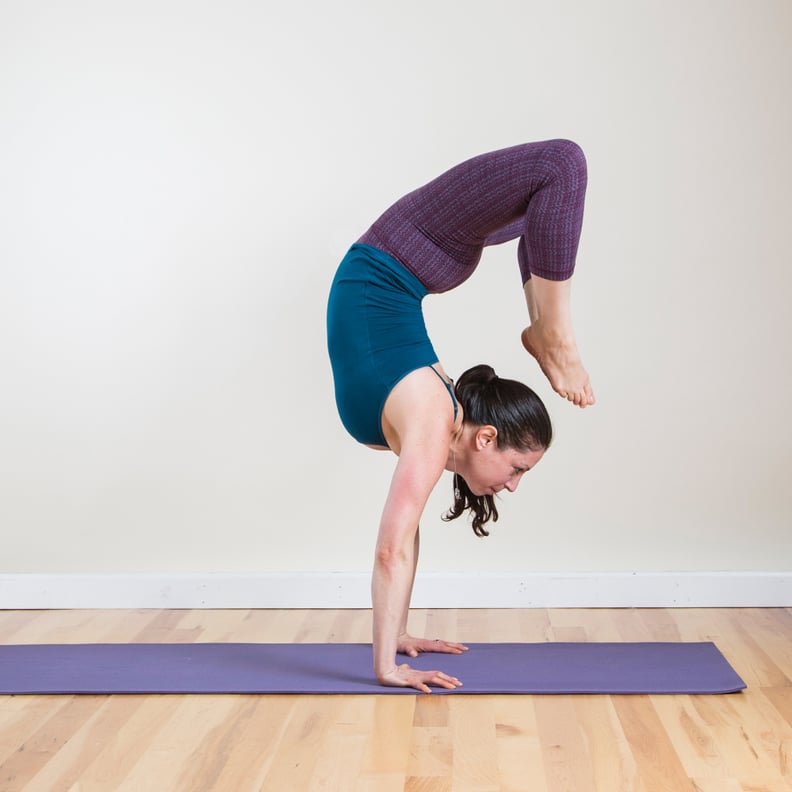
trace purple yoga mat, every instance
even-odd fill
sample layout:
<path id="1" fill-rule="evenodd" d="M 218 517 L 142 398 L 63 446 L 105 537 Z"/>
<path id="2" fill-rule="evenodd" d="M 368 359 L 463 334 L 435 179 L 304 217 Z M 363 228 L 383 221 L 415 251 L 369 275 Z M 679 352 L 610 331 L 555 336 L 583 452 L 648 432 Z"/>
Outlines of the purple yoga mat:
<path id="1" fill-rule="evenodd" d="M 371 675 L 372 652 L 369 644 L 276 644 L 216 643 L 144 644 L 84 644 L 0 645 L 0 694 L 347 694 L 416 693 L 412 689 L 381 687 Z M 464 684 L 456 693 L 475 694 L 709 694 L 737 692 L 746 686 L 713 643 L 473 643 L 464 655 L 425 654 L 414 660 L 404 657 L 416 668 L 442 670 L 460 678 Z"/>

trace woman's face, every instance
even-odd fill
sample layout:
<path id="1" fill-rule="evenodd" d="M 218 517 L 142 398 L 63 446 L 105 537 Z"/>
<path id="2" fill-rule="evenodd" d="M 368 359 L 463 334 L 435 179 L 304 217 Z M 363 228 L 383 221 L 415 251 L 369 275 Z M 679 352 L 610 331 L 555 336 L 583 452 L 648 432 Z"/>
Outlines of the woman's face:
<path id="1" fill-rule="evenodd" d="M 475 495 L 491 495 L 505 489 L 511 492 L 515 491 L 524 473 L 534 467 L 544 455 L 546 449 L 520 451 L 508 447 L 501 449 L 495 440 L 476 437 L 476 452 L 470 457 L 467 471 L 459 471 Z"/>

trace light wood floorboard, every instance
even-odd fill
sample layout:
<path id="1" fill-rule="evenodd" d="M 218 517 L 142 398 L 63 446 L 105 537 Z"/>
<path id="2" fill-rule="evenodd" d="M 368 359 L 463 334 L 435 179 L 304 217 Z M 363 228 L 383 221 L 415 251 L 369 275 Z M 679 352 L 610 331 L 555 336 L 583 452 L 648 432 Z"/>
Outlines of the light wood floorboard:
<path id="1" fill-rule="evenodd" d="M 219 696 L 0 696 L 0 792 L 256 792 L 601 792 L 792 792 L 792 609 L 417 610 L 410 615 L 412 632 L 471 642 L 508 641 L 714 641 L 750 687 L 741 694 L 721 696 Z M 351 610 L 88 610 L 80 611 L 0 611 L 0 643 L 103 642 L 367 642 L 371 631 L 370 612 Z"/>

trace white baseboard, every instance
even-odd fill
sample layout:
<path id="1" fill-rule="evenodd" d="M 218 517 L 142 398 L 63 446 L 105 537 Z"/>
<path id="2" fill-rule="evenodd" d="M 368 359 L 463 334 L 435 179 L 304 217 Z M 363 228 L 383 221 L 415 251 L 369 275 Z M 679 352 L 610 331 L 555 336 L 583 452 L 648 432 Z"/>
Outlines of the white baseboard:
<path id="1" fill-rule="evenodd" d="M 517 608 L 688 607 L 792 607 L 792 572 L 718 572 L 714 573 L 546 573 L 517 574 L 431 573 L 418 574 L 411 606 L 422 608 Z M 168 608 L 174 609 L 209 608 L 370 608 L 369 573 L 320 573 L 208 574 L 115 574 L 87 575 L 0 574 L 0 609 L 65 609 Z"/>

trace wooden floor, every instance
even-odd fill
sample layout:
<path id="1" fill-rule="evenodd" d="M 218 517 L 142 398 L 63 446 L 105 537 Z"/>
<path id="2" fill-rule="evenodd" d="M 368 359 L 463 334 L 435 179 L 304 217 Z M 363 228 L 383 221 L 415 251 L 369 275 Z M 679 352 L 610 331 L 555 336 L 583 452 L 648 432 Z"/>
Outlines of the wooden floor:
<path id="1" fill-rule="evenodd" d="M 410 619 L 413 633 L 467 641 L 714 641 L 750 687 L 744 693 L 721 696 L 201 696 L 124 696 L 0 697 L 0 791 L 5 792 L 100 792 L 243 791 L 452 792 L 678 792 L 792 791 L 792 609 L 666 610 L 536 610 L 415 610 Z M 370 639 L 370 614 L 366 611 L 10 611 L 0 612 L 0 643 L 178 641 L 358 642 Z"/>

